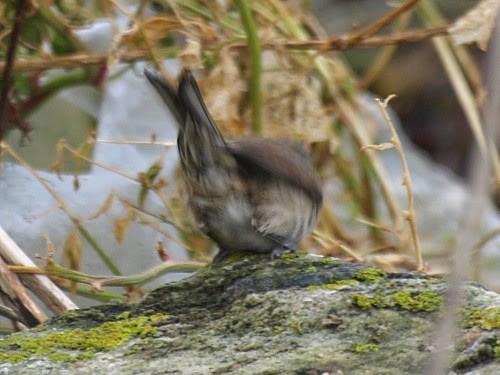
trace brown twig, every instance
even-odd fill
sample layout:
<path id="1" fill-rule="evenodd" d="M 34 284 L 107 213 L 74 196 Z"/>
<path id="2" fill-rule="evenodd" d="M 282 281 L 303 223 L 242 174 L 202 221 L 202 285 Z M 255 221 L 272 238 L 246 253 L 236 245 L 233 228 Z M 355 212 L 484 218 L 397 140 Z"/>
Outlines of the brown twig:
<path id="1" fill-rule="evenodd" d="M 449 34 L 447 29 L 450 25 L 424 29 L 414 30 L 398 33 L 392 35 L 374 36 L 368 38 L 360 41 L 356 44 L 349 43 L 350 37 L 345 35 L 330 38 L 323 40 L 286 41 L 285 42 L 265 41 L 262 44 L 263 48 L 271 48 L 282 47 L 290 49 L 304 50 L 311 49 L 323 51 L 332 50 L 343 50 L 353 48 L 372 48 L 406 42 L 416 42 L 428 39 L 432 37 Z M 231 47 L 242 47 L 247 44 L 244 42 L 238 42 L 231 45 Z"/>
<path id="2" fill-rule="evenodd" d="M 351 48 L 373 48 L 382 46 L 408 42 L 416 42 L 428 39 L 437 36 L 449 34 L 447 30 L 448 26 L 441 26 L 433 28 L 409 31 L 385 36 L 376 36 L 365 39 L 354 45 L 345 42 L 350 38 L 344 35 L 321 40 L 263 41 L 261 46 L 268 49 L 273 48 L 283 48 L 299 50 L 318 50 L 322 51 L 335 50 L 341 50 Z M 105 64 L 109 58 L 109 53 L 103 53 L 91 54 L 85 53 L 65 56 L 54 57 L 50 59 L 44 58 L 37 58 L 25 60 L 16 60 L 15 65 L 15 71 L 41 71 L 56 68 L 72 68 L 90 65 L 94 65 Z M 150 57 L 150 50 L 146 49 L 128 51 L 120 55 L 119 59 L 124 62 L 131 62 L 144 59 Z M 165 55 L 173 57 L 179 52 L 179 48 L 158 50 L 159 55 Z M 246 48 L 247 43 L 244 41 L 231 44 L 229 48 Z M 0 73 L 6 70 L 6 62 L 0 62 Z M 213 48 L 216 49 L 219 47 L 214 45 Z"/>
<path id="3" fill-rule="evenodd" d="M 21 276 L 23 282 L 31 292 L 39 298 L 52 312 L 56 313 L 79 308 L 70 299 L 45 276 L 38 275 L 34 276 L 28 275 Z M 35 267 L 35 265 L 31 260 L 19 247 L 7 233 L 0 227 L 0 255 L 8 264 L 29 267 Z"/>
<path id="4" fill-rule="evenodd" d="M 360 88 L 366 88 L 386 69 L 388 64 L 393 58 L 397 50 L 398 46 L 397 44 L 389 44 L 379 49 L 368 69 L 364 72 L 363 76 L 359 79 L 358 86 Z M 392 34 L 398 32 L 400 33 L 406 31 L 411 21 L 413 13 L 411 11 L 404 14 L 395 22 Z"/>
<path id="5" fill-rule="evenodd" d="M 355 45 L 377 33 L 381 29 L 389 24 L 398 17 L 402 14 L 406 12 L 416 5 L 420 0 L 407 0 L 404 4 L 385 15 L 381 18 L 367 26 L 355 32 L 350 35 L 348 41 L 348 45 Z"/>
<path id="6" fill-rule="evenodd" d="M 16 12 L 13 26 L 10 37 L 10 42 L 8 47 L 4 69 L 2 69 L 3 75 L 3 84 L 0 95 L 0 139 L 2 139 L 4 133 L 7 128 L 7 121 L 8 123 L 7 112 L 8 96 L 12 83 L 12 74 L 18 41 L 27 8 L 26 0 L 19 0 L 18 6 Z"/>
<path id="7" fill-rule="evenodd" d="M 47 58 L 19 59 L 15 63 L 15 71 L 40 71 L 57 68 L 72 68 L 91 65 L 96 65 L 105 64 L 109 58 L 109 53 L 94 53 L 96 54 L 83 53 L 70 55 Z M 144 59 L 150 55 L 150 50 L 142 49 L 124 53 L 119 56 L 120 61 L 131 62 Z M 159 54 L 169 57 L 174 57 L 179 51 L 178 47 L 174 49 L 158 50 Z M 6 62 L 0 62 L 0 73 L 6 70 Z"/>
<path id="8" fill-rule="evenodd" d="M 0 257 L 0 288 L 4 295 L 3 297 L 10 306 L 16 316 L 15 321 L 20 322 L 27 326 L 32 327 L 47 320 L 47 316 L 29 295 L 18 276 L 9 270 L 8 266 Z"/>

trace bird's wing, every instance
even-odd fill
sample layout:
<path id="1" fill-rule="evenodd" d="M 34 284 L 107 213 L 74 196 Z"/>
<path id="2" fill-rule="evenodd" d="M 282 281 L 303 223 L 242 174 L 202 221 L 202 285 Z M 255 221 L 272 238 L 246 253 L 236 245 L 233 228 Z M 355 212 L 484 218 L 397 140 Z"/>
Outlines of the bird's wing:
<path id="1" fill-rule="evenodd" d="M 297 142 L 286 140 L 253 138 L 229 143 L 228 147 L 236 160 L 243 175 L 247 174 L 250 176 L 262 176 L 262 178 L 272 178 L 281 180 L 306 192 L 314 202 L 321 205 L 322 197 L 322 191 L 321 186 L 314 172 L 309 155 L 305 146 Z"/>

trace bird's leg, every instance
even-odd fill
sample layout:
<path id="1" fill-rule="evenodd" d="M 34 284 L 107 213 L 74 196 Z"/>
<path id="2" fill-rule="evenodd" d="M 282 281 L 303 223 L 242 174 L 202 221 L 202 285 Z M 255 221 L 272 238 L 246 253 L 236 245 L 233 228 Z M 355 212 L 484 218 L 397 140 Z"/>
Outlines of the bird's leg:
<path id="1" fill-rule="evenodd" d="M 224 248 L 219 248 L 219 250 L 215 256 L 214 257 L 212 262 L 215 263 L 219 263 L 226 259 L 229 255 L 230 253 L 231 252 Z"/>
<path id="2" fill-rule="evenodd" d="M 265 236 L 270 239 L 276 243 L 277 245 L 272 251 L 271 253 L 273 258 L 277 256 L 279 256 L 285 253 L 294 253 L 298 252 L 298 250 L 295 243 L 280 236 L 269 234 Z"/>

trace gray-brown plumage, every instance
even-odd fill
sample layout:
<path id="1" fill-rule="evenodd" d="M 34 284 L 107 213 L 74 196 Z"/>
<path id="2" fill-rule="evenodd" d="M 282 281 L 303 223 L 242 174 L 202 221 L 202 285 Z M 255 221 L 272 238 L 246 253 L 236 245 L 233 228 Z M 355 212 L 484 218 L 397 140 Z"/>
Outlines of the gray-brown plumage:
<path id="1" fill-rule="evenodd" d="M 232 252 L 250 252 L 279 254 L 288 251 L 295 251 L 295 245 L 315 226 L 322 201 L 322 193 L 320 184 L 313 171 L 308 153 L 304 146 L 292 141 L 253 138 L 227 144 L 207 110 L 194 77 L 189 70 L 184 70 L 181 74 L 177 88 L 170 85 L 156 72 L 146 69 L 145 74 L 169 108 L 178 123 L 178 147 L 182 169 L 188 190 L 189 204 L 200 230 L 214 240 L 221 248 L 213 261 L 220 261 Z"/>

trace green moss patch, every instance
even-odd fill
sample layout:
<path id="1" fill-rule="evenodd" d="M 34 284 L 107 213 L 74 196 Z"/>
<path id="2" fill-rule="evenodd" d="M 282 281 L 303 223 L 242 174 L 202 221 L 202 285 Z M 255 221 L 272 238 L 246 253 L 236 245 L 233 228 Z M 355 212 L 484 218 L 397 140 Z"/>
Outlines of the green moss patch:
<path id="1" fill-rule="evenodd" d="M 386 295 L 382 295 L 368 296 L 360 294 L 356 294 L 352 296 L 352 303 L 356 306 L 364 310 L 368 310 L 373 307 L 378 308 L 395 307 L 399 307 L 405 310 L 414 311 L 423 311 L 430 312 L 439 308 L 443 301 L 443 297 L 433 291 L 426 291 L 419 293 L 412 293 L 408 291 L 404 291 Z"/>
<path id="2" fill-rule="evenodd" d="M 359 281 L 361 282 L 365 282 L 376 283 L 381 281 L 387 277 L 387 275 L 383 270 L 379 268 L 368 267 L 360 270 L 355 273 L 354 278 Z"/>
<path id="3" fill-rule="evenodd" d="M 351 279 L 347 279 L 345 280 L 339 280 L 332 283 L 317 285 L 312 285 L 307 287 L 306 289 L 309 290 L 325 289 L 328 290 L 336 290 L 341 288 L 345 286 L 349 286 L 359 284 L 358 280 Z"/>
<path id="4" fill-rule="evenodd" d="M 370 343 L 354 343 L 352 347 L 352 351 L 356 353 L 362 353 L 375 352 L 380 350 L 380 346 L 376 344 Z"/>
<path id="5" fill-rule="evenodd" d="M 439 308 L 443 301 L 443 297 L 439 295 L 433 291 L 424 291 L 420 293 L 413 295 L 411 292 L 405 291 L 401 292 L 393 293 L 392 297 L 396 305 L 406 310 L 415 311 L 425 311 L 430 312 L 435 310 Z"/>
<path id="6" fill-rule="evenodd" d="M 478 326 L 486 330 L 500 329 L 500 307 L 490 307 L 492 308 L 480 309 L 471 309 L 466 311 L 464 315 L 464 325 L 468 328 L 474 326 Z"/>
<path id="7" fill-rule="evenodd" d="M 37 337 L 20 336 L 15 334 L 7 337 L 0 342 L 0 362 L 6 362 L 15 363 L 34 356 L 44 356 L 53 361 L 64 362 L 73 362 L 91 357 L 96 353 L 109 350 L 127 343 L 131 339 L 135 337 L 143 338 L 157 334 L 157 329 L 154 324 L 159 321 L 167 319 L 167 315 L 158 314 L 150 316 L 143 316 L 132 318 L 125 316 L 120 317 L 117 321 L 106 322 L 95 328 L 89 329 L 71 329 L 52 332 L 48 331 Z"/>
<path id="8" fill-rule="evenodd" d="M 380 308 L 385 307 L 393 307 L 394 305 L 389 303 L 389 300 L 380 295 L 372 296 L 368 296 L 360 294 L 354 294 L 352 297 L 352 304 L 364 310 L 368 310 L 374 307 Z"/>

